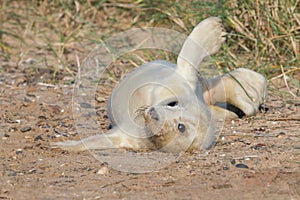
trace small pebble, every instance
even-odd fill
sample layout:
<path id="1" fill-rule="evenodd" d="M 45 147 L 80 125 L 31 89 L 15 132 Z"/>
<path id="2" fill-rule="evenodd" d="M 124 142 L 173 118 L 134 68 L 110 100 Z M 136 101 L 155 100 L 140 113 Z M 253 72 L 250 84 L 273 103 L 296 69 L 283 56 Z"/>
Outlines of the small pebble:
<path id="1" fill-rule="evenodd" d="M 10 135 L 6 133 L 5 132 L 4 137 L 6 137 L 6 138 L 10 137 Z"/>
<path id="2" fill-rule="evenodd" d="M 83 108 L 92 108 L 92 105 L 88 103 L 80 103 L 80 107 Z"/>
<path id="3" fill-rule="evenodd" d="M 40 140 L 44 141 L 44 140 L 41 135 L 39 135 L 35 137 L 34 140 L 35 141 L 39 141 Z"/>
<path id="4" fill-rule="evenodd" d="M 8 171 L 7 175 L 10 176 L 16 176 L 18 174 L 14 171 L 10 170 L 11 171 Z"/>
<path id="5" fill-rule="evenodd" d="M 108 168 L 106 166 L 102 167 L 102 168 L 98 170 L 97 174 L 103 175 L 107 175 L 109 172 Z"/>
<path id="6" fill-rule="evenodd" d="M 9 129 L 10 132 L 14 132 L 18 130 L 16 127 L 13 127 Z"/>
<path id="7" fill-rule="evenodd" d="M 132 149 L 133 150 L 128 150 L 128 152 L 131 152 L 133 154 L 137 154 L 138 152 L 137 151 Z"/>
<path id="8" fill-rule="evenodd" d="M 27 132 L 31 130 L 33 128 L 29 127 L 25 127 L 20 130 L 20 131 L 24 133 L 25 132 Z"/>
<path id="9" fill-rule="evenodd" d="M 38 119 L 45 119 L 43 120 L 47 119 L 47 117 L 42 115 L 38 116 Z"/>
<path id="10" fill-rule="evenodd" d="M 256 145 L 252 148 L 255 150 L 259 150 L 266 146 L 265 144 L 260 144 L 260 143 Z"/>
<path id="11" fill-rule="evenodd" d="M 233 159 L 230 161 L 232 165 L 235 165 L 236 161 Z"/>
<path id="12" fill-rule="evenodd" d="M 248 169 L 249 167 L 246 165 L 241 163 L 239 163 L 234 166 L 238 168 Z"/>
<path id="13" fill-rule="evenodd" d="M 26 136 L 23 138 L 28 139 L 32 139 L 34 137 L 30 136 Z"/>
<path id="14" fill-rule="evenodd" d="M 276 137 L 281 138 L 286 136 L 286 133 L 281 131 L 280 133 L 276 135 Z"/>
<path id="15" fill-rule="evenodd" d="M 29 174 L 32 174 L 36 172 L 36 169 L 32 168 L 34 169 L 31 169 L 25 173 Z"/>
<path id="16" fill-rule="evenodd" d="M 19 155 L 23 153 L 23 150 L 21 149 L 17 149 L 16 152 L 17 155 Z"/>
<path id="17" fill-rule="evenodd" d="M 68 133 L 63 132 L 55 128 L 54 129 L 53 128 L 54 132 L 62 136 L 68 136 Z"/>

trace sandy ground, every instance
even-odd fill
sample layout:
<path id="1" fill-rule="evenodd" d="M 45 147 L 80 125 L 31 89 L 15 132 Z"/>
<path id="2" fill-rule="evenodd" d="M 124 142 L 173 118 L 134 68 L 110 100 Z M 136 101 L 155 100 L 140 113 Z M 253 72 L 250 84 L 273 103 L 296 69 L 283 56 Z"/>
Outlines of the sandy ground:
<path id="1" fill-rule="evenodd" d="M 3 62 L 4 69 L 1 73 L 0 88 L 0 193 L 0 199 L 271 199 L 300 199 L 300 141 L 299 137 L 300 121 L 299 113 L 300 106 L 299 101 L 284 99 L 275 92 L 270 92 L 267 104 L 269 111 L 250 118 L 244 118 L 226 122 L 220 137 L 215 147 L 206 155 L 196 152 L 185 153 L 174 162 L 155 172 L 145 173 L 128 173 L 115 170 L 108 165 L 97 160 L 88 152 L 72 153 L 50 148 L 50 142 L 81 138 L 75 129 L 72 111 L 72 104 L 73 84 L 66 84 L 63 80 L 56 85 L 46 84 L 37 81 L 30 84 L 23 84 L 33 77 L 27 72 L 16 67 L 14 68 Z M 108 125 L 104 101 L 99 105 L 97 113 L 105 133 Z M 138 152 L 123 152 L 125 160 L 128 153 L 139 155 Z M 38 76 L 46 76 L 47 72 L 39 71 Z"/>
<path id="2" fill-rule="evenodd" d="M 72 139 L 77 140 L 87 133 L 77 133 L 74 122 L 74 114 L 72 110 L 72 98 L 76 68 L 77 55 L 80 61 L 85 58 L 99 39 L 128 28 L 137 20 L 135 10 L 116 12 L 115 8 L 109 6 L 103 10 L 80 7 L 81 12 L 73 14 L 64 7 L 51 7 L 53 1 L 38 1 L 39 7 L 29 1 L 28 5 L 23 3 L 7 1 L 1 8 L 0 46 L 6 57 L 0 57 L 0 199 L 154 199 L 248 199 L 295 200 L 300 198 L 300 100 L 290 96 L 281 76 L 269 85 L 269 93 L 267 105 L 269 111 L 250 118 L 244 118 L 226 122 L 216 145 L 205 155 L 201 152 L 193 152 L 185 153 L 167 166 L 154 172 L 146 173 L 129 173 L 116 170 L 106 163 L 102 163 L 89 152 L 73 153 L 51 148 L 50 143 Z M 106 113 L 106 102 L 111 90 L 116 83 L 112 79 L 101 92 L 100 89 L 96 96 L 97 103 L 96 112 L 102 131 L 106 132 L 109 125 Z M 121 63 L 112 66 L 112 71 L 118 78 L 122 77 L 133 63 Z M 131 151 L 123 151 L 123 160 L 135 164 L 128 156 L 140 156 L 139 152 Z M 300 80 L 299 70 L 294 70 L 293 75 L 296 80 Z M 299 96 L 299 89 L 293 85 L 293 92 Z M 8 31 L 11 35 L 1 31 Z"/>

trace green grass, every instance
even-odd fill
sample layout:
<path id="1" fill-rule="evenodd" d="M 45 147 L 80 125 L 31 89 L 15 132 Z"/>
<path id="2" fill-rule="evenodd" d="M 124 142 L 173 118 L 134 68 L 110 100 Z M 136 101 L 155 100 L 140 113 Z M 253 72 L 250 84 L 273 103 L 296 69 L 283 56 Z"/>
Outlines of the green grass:
<path id="1" fill-rule="evenodd" d="M 228 33 L 228 39 L 222 50 L 214 58 L 215 63 L 221 71 L 227 71 L 240 67 L 245 67 L 256 70 L 271 79 L 283 73 L 281 67 L 288 73 L 292 87 L 299 87 L 299 72 L 300 64 L 299 60 L 300 22 L 300 2 L 296 0 L 279 0 L 253 1 L 241 0 L 236 2 L 223 0 L 204 1 L 192 0 L 188 1 L 148 0 L 99 1 L 93 0 L 69 0 L 39 1 L 29 0 L 24 2 L 3 0 L 0 4 L 0 55 L 2 60 L 18 63 L 21 55 L 25 58 L 34 58 L 36 67 L 52 67 L 56 69 L 62 68 L 65 74 L 76 75 L 76 54 L 82 60 L 94 47 L 98 43 L 119 32 L 135 27 L 164 27 L 176 30 L 188 34 L 197 23 L 209 16 L 220 16 Z M 151 53 L 144 53 L 142 57 L 132 56 L 132 63 L 139 65 L 141 60 L 148 61 L 156 57 Z"/>

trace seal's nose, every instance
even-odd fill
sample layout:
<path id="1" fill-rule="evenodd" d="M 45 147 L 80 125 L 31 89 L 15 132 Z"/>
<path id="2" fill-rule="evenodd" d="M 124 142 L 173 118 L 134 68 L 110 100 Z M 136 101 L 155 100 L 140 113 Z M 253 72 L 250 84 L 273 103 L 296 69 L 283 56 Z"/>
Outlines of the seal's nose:
<path id="1" fill-rule="evenodd" d="M 159 117 L 155 109 L 155 108 L 152 107 L 151 109 L 150 107 L 149 114 L 151 118 L 151 119 L 155 120 L 159 120 Z"/>

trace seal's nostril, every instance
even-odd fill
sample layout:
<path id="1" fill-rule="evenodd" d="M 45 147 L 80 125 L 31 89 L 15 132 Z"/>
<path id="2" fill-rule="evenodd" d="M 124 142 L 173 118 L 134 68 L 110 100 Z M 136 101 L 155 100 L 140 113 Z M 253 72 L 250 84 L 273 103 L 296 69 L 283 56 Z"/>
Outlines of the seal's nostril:
<path id="1" fill-rule="evenodd" d="M 149 114 L 151 118 L 151 119 L 158 120 L 159 120 L 159 117 L 155 109 L 152 107 L 151 109 L 150 107 Z"/>

